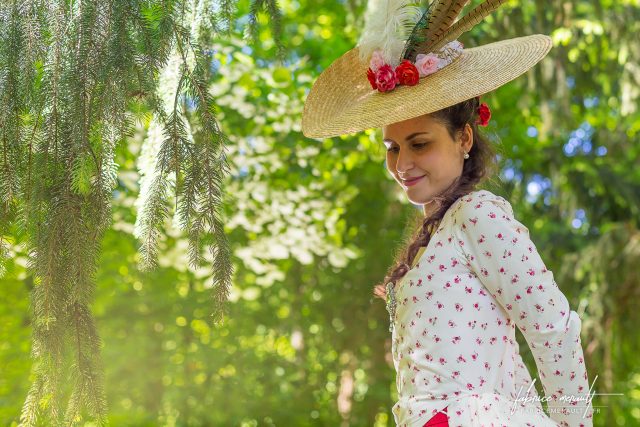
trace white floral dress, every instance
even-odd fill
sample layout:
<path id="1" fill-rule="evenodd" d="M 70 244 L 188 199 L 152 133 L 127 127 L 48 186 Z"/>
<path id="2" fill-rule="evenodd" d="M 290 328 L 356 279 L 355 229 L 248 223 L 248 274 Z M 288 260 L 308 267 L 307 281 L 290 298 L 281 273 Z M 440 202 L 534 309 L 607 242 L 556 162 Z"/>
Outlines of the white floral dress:
<path id="1" fill-rule="evenodd" d="M 392 352 L 397 375 L 398 402 L 392 408 L 396 424 L 403 427 L 422 427 L 429 418 L 446 407 L 450 426 L 537 426 L 592 426 L 593 409 L 588 399 L 590 391 L 580 338 L 581 320 L 555 282 L 552 272 L 546 268 L 529 236 L 528 229 L 515 219 L 509 202 L 487 190 L 477 190 L 459 198 L 447 211 L 425 250 L 416 257 L 415 265 L 398 283 L 395 290 L 396 307 L 392 322 Z M 549 415 L 544 413 L 531 376 L 521 358 L 515 335 L 516 326 L 521 330 L 534 355 L 543 388 L 549 401 Z M 583 399 L 572 402 L 562 395 Z"/>

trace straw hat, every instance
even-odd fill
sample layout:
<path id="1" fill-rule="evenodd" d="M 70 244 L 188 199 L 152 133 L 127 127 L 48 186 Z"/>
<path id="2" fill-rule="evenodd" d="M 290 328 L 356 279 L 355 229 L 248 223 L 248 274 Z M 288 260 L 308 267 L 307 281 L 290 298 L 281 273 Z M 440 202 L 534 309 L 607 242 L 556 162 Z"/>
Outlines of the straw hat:
<path id="1" fill-rule="evenodd" d="M 383 126 L 433 112 L 491 91 L 520 76 L 546 56 L 552 45 L 550 37 L 540 34 L 508 39 L 467 49 L 455 38 L 469 30 L 507 0 L 486 0 L 455 22 L 454 21 L 468 0 L 433 0 L 424 12 L 411 1 L 385 0 L 370 0 L 363 33 L 358 45 L 334 61 L 316 80 L 305 102 L 302 120 L 302 131 L 306 137 L 327 138 Z"/>

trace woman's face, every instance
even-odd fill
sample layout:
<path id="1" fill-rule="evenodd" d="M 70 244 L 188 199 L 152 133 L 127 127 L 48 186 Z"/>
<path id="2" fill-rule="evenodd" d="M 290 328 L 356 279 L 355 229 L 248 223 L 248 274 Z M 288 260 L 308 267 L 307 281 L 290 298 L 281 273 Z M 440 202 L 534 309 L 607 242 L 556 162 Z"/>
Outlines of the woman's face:
<path id="1" fill-rule="evenodd" d="M 453 139 L 443 123 L 429 115 L 425 115 L 382 127 L 384 143 L 387 149 L 386 160 L 388 170 L 402 187 L 413 204 L 422 205 L 427 203 L 435 196 L 448 187 L 462 172 L 465 153 L 470 151 L 473 143 L 472 130 L 469 125 Z M 421 177 L 415 181 L 409 179 Z"/>

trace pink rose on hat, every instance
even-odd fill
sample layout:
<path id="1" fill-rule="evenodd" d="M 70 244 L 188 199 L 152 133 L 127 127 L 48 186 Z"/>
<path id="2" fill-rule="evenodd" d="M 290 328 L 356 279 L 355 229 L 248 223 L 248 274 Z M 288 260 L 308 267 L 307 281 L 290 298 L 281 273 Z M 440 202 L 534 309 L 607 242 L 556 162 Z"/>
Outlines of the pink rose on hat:
<path id="1" fill-rule="evenodd" d="M 420 77 L 424 77 L 433 73 L 440 69 L 441 59 L 434 54 L 430 53 L 428 54 L 418 54 L 416 57 L 415 65 L 419 72 Z"/>
<path id="2" fill-rule="evenodd" d="M 382 53 L 380 50 L 375 50 L 372 55 L 370 62 L 370 68 L 375 72 L 377 72 L 385 63 Z"/>

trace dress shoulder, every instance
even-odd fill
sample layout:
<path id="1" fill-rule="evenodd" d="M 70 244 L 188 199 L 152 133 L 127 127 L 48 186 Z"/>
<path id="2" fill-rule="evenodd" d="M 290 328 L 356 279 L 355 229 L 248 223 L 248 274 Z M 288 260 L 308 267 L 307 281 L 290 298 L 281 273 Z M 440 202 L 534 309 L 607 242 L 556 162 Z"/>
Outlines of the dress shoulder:
<path id="1" fill-rule="evenodd" d="M 463 222 L 477 215 L 477 211 L 485 207 L 493 207 L 494 205 L 502 209 L 509 217 L 513 217 L 513 209 L 510 203 L 504 198 L 488 190 L 483 189 L 473 191 L 461 197 L 454 203 L 452 215 L 456 220 L 457 224 Z"/>

